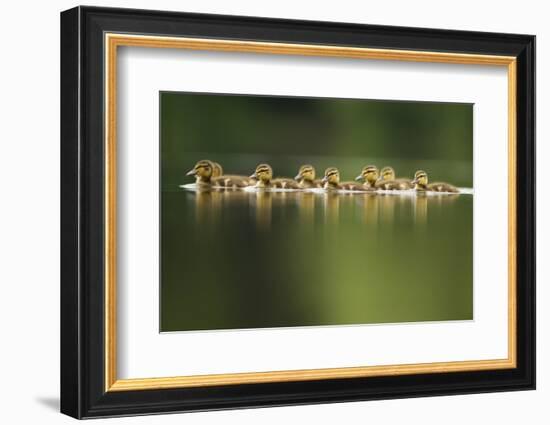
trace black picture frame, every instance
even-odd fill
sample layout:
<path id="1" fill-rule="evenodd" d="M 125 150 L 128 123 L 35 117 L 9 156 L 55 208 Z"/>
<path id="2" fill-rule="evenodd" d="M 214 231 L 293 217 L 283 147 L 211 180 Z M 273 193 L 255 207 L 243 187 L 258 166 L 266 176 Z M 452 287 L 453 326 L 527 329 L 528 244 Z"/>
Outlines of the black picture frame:
<path id="1" fill-rule="evenodd" d="M 77 7 L 61 13 L 61 412 L 76 418 L 82 418 L 319 403 L 535 389 L 535 37 L 530 35 L 504 34 L 260 18 L 90 7 Z M 322 45 L 516 56 L 517 62 L 517 367 L 513 369 L 287 382 L 114 392 L 105 392 L 104 295 L 104 154 L 104 32 L 132 33 L 239 40 L 253 40 L 280 43 L 305 43 Z"/>

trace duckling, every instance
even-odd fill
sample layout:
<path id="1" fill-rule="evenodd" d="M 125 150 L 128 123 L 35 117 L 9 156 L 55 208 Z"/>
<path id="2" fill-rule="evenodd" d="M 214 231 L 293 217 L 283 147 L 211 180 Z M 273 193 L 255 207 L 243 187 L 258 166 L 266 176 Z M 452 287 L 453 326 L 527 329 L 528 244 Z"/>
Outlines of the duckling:
<path id="1" fill-rule="evenodd" d="M 377 187 L 384 190 L 405 190 L 412 189 L 414 186 L 410 180 L 405 178 L 396 178 L 394 168 L 387 166 L 381 170 L 379 179 L 376 183 Z"/>
<path id="2" fill-rule="evenodd" d="M 379 178 L 379 172 L 377 167 L 373 165 L 368 165 L 363 168 L 361 172 L 355 179 L 357 181 L 362 181 L 365 188 L 372 188 L 372 189 L 376 188 L 376 184 Z"/>
<path id="3" fill-rule="evenodd" d="M 366 187 L 362 184 L 354 182 L 344 182 L 340 183 L 340 177 L 338 169 L 334 167 L 330 167 L 325 170 L 325 173 L 322 181 L 324 184 L 324 189 L 329 190 L 367 191 L 374 190 L 374 188 Z"/>
<path id="4" fill-rule="evenodd" d="M 454 186 L 450 184 L 441 182 L 434 183 L 428 184 L 428 176 L 426 172 L 422 170 L 418 170 L 415 174 L 414 178 L 412 183 L 417 191 L 429 191 L 438 192 L 459 193 L 459 190 Z"/>
<path id="5" fill-rule="evenodd" d="M 223 176 L 223 169 L 218 163 L 208 160 L 200 160 L 195 165 L 193 169 L 189 171 L 186 175 L 190 176 L 194 176 L 196 180 L 196 184 L 204 188 L 210 187 L 215 188 L 242 188 L 249 185 L 249 178 L 244 178 L 242 179 L 237 176 Z"/>
<path id="6" fill-rule="evenodd" d="M 199 160 L 191 170 L 186 173 L 186 176 L 194 176 L 196 181 L 197 185 L 211 185 L 211 180 L 213 176 L 215 166 L 213 162 L 209 160 Z"/>
<path id="7" fill-rule="evenodd" d="M 300 188 L 322 188 L 323 184 L 320 179 L 315 179 L 315 168 L 311 165 L 307 164 L 301 166 L 297 174 L 294 179 L 297 181 Z"/>
<path id="8" fill-rule="evenodd" d="M 256 168 L 254 173 L 249 177 L 257 180 L 255 187 L 260 188 L 270 188 L 293 189 L 299 189 L 300 187 L 298 183 L 292 179 L 286 178 L 281 178 L 273 179 L 273 172 L 271 167 L 267 164 L 259 164 Z"/>

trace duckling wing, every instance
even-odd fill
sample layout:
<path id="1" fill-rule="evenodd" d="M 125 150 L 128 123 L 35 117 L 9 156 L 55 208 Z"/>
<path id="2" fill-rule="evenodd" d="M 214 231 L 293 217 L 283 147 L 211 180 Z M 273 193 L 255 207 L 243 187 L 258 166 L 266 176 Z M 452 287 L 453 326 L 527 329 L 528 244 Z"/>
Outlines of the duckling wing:
<path id="1" fill-rule="evenodd" d="M 340 183 L 340 188 L 341 190 L 360 191 L 374 191 L 375 189 L 356 182 L 342 182 L 344 183 Z"/>
<path id="2" fill-rule="evenodd" d="M 323 188 L 324 186 L 323 182 L 321 180 L 317 180 L 309 181 L 301 180 L 299 183 L 299 187 L 304 189 Z"/>
<path id="3" fill-rule="evenodd" d="M 285 178 L 276 178 L 278 179 L 273 179 L 271 182 L 271 186 L 276 188 L 287 189 L 300 189 L 300 184 L 294 180 L 293 179 Z"/>
<path id="4" fill-rule="evenodd" d="M 396 180 L 383 180 L 385 181 L 377 182 L 377 188 L 383 190 L 402 190 L 406 189 L 405 185 L 400 182 Z"/>
<path id="5" fill-rule="evenodd" d="M 386 186 L 389 181 L 387 180 L 377 180 L 372 186 L 370 185 L 368 186 L 373 187 L 376 189 L 385 189 L 385 184 Z"/>
<path id="6" fill-rule="evenodd" d="M 394 181 L 397 183 L 399 189 L 402 190 L 412 189 L 414 186 L 414 185 L 410 179 L 404 178 L 399 178 Z"/>

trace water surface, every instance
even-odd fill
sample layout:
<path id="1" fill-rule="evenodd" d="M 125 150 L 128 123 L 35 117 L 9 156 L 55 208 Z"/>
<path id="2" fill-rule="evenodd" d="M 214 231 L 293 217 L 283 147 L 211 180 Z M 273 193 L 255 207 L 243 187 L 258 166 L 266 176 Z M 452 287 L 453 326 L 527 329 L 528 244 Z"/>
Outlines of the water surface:
<path id="1" fill-rule="evenodd" d="M 472 319 L 472 217 L 473 195 L 412 196 L 359 194 L 322 194 L 302 192 L 273 193 L 269 192 L 217 191 L 196 192 L 184 190 L 175 185 L 164 185 L 161 195 L 161 331 L 178 331 L 387 323 Z"/>

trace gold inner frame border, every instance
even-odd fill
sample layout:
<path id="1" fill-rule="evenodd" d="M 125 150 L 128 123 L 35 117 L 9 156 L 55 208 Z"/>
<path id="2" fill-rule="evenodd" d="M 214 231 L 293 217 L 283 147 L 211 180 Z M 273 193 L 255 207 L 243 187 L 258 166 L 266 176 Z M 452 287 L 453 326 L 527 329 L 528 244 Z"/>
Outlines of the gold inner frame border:
<path id="1" fill-rule="evenodd" d="M 192 387 L 351 378 L 389 376 L 428 373 L 442 373 L 491 370 L 515 368 L 517 364 L 516 341 L 517 322 L 516 317 L 516 272 L 517 246 L 516 223 L 516 137 L 516 89 L 517 85 L 516 58 L 512 56 L 505 56 L 419 51 L 283 43 L 171 37 L 106 33 L 104 37 L 105 55 L 105 137 L 105 270 L 104 274 L 105 304 L 105 366 L 104 373 L 105 391 L 128 391 Z M 117 52 L 119 46 L 181 49 L 269 54 L 314 56 L 459 64 L 505 66 L 508 73 L 508 357 L 504 359 L 443 362 L 353 367 L 201 375 L 121 379 L 117 379 L 116 266 L 117 262 L 116 249 L 116 187 L 116 147 Z"/>

